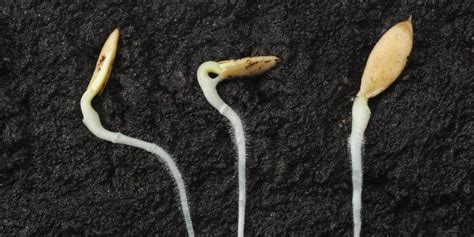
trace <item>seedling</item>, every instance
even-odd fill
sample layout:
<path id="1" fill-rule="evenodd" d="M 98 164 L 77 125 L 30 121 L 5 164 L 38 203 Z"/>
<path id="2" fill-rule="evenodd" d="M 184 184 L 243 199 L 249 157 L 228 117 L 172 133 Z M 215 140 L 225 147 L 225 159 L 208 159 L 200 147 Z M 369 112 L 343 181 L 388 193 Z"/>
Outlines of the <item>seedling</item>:
<path id="1" fill-rule="evenodd" d="M 192 224 L 184 182 L 181 174 L 172 158 L 167 152 L 157 145 L 152 143 L 147 142 L 118 133 L 112 132 L 105 129 L 102 125 L 98 114 L 91 105 L 91 102 L 94 97 L 104 89 L 111 72 L 113 62 L 115 58 L 119 36 L 119 30 L 115 29 L 111 34 L 106 41 L 100 53 L 92 78 L 86 91 L 81 98 L 81 109 L 83 116 L 83 122 L 94 135 L 100 138 L 114 143 L 118 143 L 140 148 L 157 155 L 169 168 L 177 186 L 182 210 L 187 230 L 189 236 L 194 236 L 194 232 Z"/>
<path id="2" fill-rule="evenodd" d="M 261 56 L 259 57 L 249 57 L 237 60 L 230 60 L 217 62 L 211 61 L 201 64 L 197 72 L 198 82 L 208 102 L 224 116 L 229 120 L 233 129 L 233 134 L 235 138 L 235 143 L 237 147 L 238 157 L 239 198 L 238 225 L 238 237 L 244 237 L 245 212 L 246 196 L 246 146 L 244 130 L 242 122 L 240 118 L 219 96 L 216 89 L 217 84 L 225 79 L 254 76 L 263 73 L 276 65 L 279 61 L 278 57 L 270 56 Z"/>
<path id="3" fill-rule="evenodd" d="M 364 141 L 364 133 L 370 118 L 371 112 L 368 106 L 368 99 L 377 95 L 383 91 L 395 81 L 402 71 L 412 50 L 413 38 L 413 30 L 410 16 L 407 21 L 401 22 L 389 29 L 380 39 L 376 44 L 370 54 L 361 79 L 361 86 L 353 105 L 352 110 L 352 131 L 348 141 L 351 155 L 352 169 L 353 196 L 352 200 L 353 210 L 354 236 L 359 236 L 361 229 L 361 212 L 362 202 L 361 198 L 363 177 L 362 164 L 362 152 Z"/>

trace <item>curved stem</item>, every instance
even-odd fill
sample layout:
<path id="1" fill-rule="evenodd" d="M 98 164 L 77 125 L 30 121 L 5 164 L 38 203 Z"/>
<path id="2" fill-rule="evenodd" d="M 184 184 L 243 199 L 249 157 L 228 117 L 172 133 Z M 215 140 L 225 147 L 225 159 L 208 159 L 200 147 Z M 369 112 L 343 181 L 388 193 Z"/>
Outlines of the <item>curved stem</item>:
<path id="1" fill-rule="evenodd" d="M 84 117 L 83 122 L 93 134 L 102 139 L 112 142 L 131 146 L 143 149 L 156 155 L 160 158 L 160 161 L 165 163 L 169 169 L 176 183 L 180 199 L 180 202 L 187 230 L 189 236 L 193 237 L 194 233 L 185 187 L 182 176 L 173 159 L 167 152 L 157 145 L 152 143 L 147 142 L 131 137 L 122 134 L 109 131 L 102 127 L 98 113 L 91 107 L 91 102 L 95 94 L 95 93 L 88 89 L 81 98 L 81 109 Z"/>
<path id="2" fill-rule="evenodd" d="M 357 96 L 354 102 L 352 110 L 352 130 L 349 139 L 349 145 L 351 157 L 352 169 L 353 197 L 352 196 L 354 230 L 353 231 L 355 237 L 360 236 L 361 226 L 361 217 L 362 199 L 361 199 L 363 179 L 362 160 L 362 152 L 364 140 L 364 134 L 371 114 L 367 103 L 368 99 L 362 96 Z"/>
<path id="3" fill-rule="evenodd" d="M 233 129 L 233 133 L 238 154 L 238 180 L 239 194 L 238 217 L 238 237 L 244 237 L 245 216 L 246 196 L 246 146 L 244 130 L 242 122 L 240 118 L 221 98 L 217 92 L 216 87 L 219 82 L 223 80 L 220 76 L 212 79 L 207 75 L 211 72 L 215 73 L 219 75 L 222 71 L 218 63 L 210 61 L 204 63 L 199 67 L 197 75 L 198 77 L 198 81 L 207 101 L 224 116 L 229 120 Z"/>

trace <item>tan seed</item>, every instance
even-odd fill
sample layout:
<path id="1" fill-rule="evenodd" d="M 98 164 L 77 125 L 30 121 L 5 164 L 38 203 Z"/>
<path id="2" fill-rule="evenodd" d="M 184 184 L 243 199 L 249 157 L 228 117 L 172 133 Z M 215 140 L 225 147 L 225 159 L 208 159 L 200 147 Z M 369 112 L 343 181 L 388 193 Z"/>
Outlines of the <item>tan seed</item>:
<path id="1" fill-rule="evenodd" d="M 398 23 L 387 31 L 376 44 L 369 56 L 362 78 L 360 90 L 358 94 L 370 98 L 375 96 L 383 91 L 395 81 L 402 71 L 406 64 L 407 58 L 411 53 L 413 41 L 413 31 L 411 17 L 408 20 Z"/>

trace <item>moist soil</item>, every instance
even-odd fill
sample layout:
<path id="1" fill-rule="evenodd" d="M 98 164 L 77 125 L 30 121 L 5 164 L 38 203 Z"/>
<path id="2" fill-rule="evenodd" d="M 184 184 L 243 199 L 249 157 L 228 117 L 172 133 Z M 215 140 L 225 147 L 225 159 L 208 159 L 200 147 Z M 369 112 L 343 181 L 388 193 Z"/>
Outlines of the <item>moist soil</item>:
<path id="1" fill-rule="evenodd" d="M 469 236 L 474 232 L 473 178 L 474 136 L 473 103 L 474 7 L 471 1 L 323 1 L 316 3 L 301 1 L 186 1 L 174 0 L 150 2 L 106 1 L 25 1 L 4 0 L 0 4 L 0 235 L 138 235 L 183 236 L 186 232 L 174 182 L 167 168 L 153 155 L 142 150 L 100 140 L 83 125 L 79 102 L 89 82 L 100 50 L 108 34 L 118 26 L 122 32 L 112 75 L 105 90 L 93 103 L 106 128 L 158 144 L 173 155 L 185 179 L 195 230 L 198 236 L 236 236 L 238 202 L 236 153 L 228 121 L 207 103 L 196 80 L 196 70 L 202 62 L 260 55 L 275 55 L 281 58 L 280 65 L 264 75 L 247 79 L 230 80 L 220 84 L 218 90 L 224 99 L 242 118 L 246 129 L 248 156 L 247 160 L 248 194 L 245 232 L 249 236 L 352 236 L 351 173 L 347 142 L 351 127 L 351 105 L 360 85 L 360 78 L 370 51 L 381 35 L 394 24 L 413 16 L 414 46 L 406 68 L 395 83 L 385 92 L 368 102 L 373 114 L 367 129 L 364 159 L 363 222 L 362 235 Z"/>

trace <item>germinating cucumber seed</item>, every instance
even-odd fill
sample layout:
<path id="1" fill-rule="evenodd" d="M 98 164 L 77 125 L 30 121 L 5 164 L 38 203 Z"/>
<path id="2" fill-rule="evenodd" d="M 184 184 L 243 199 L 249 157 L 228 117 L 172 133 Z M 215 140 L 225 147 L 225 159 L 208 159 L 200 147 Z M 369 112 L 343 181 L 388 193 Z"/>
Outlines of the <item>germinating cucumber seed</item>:
<path id="1" fill-rule="evenodd" d="M 352 200 L 353 212 L 354 236 L 359 236 L 361 231 L 362 185 L 363 178 L 362 161 L 362 153 L 364 142 L 364 133 L 370 118 L 371 112 L 368 106 L 368 99 L 377 95 L 386 89 L 391 84 L 392 84 L 402 71 L 412 50 L 413 38 L 413 31 L 411 17 L 407 21 L 401 22 L 389 29 L 378 41 L 370 54 L 362 76 L 360 89 L 354 101 L 352 109 L 352 130 L 348 141 L 350 150 L 352 169 L 353 196 Z"/>
<path id="2" fill-rule="evenodd" d="M 203 63 L 198 69 L 197 74 L 199 84 L 208 102 L 217 110 L 230 121 L 233 129 L 233 133 L 238 153 L 238 177 L 239 183 L 238 230 L 238 236 L 243 237 L 244 233 L 246 194 L 246 145 L 244 129 L 241 119 L 219 96 L 216 89 L 217 84 L 223 80 L 231 78 L 254 76 L 263 73 L 276 65 L 279 61 L 278 57 L 270 56 L 261 56 L 259 57 L 249 57 L 237 60 L 230 60 L 218 62 L 211 61 Z M 211 77 L 210 73 L 217 75 L 216 77 Z"/>
<path id="3" fill-rule="evenodd" d="M 111 72 L 117 49 L 117 46 L 119 38 L 119 30 L 115 29 L 111 34 L 106 41 L 102 49 L 94 72 L 88 88 L 81 98 L 81 109 L 83 116 L 83 122 L 94 135 L 100 138 L 114 143 L 118 143 L 140 148 L 157 155 L 168 167 L 177 185 L 182 210 L 187 230 L 189 236 L 194 236 L 194 232 L 184 183 L 182 176 L 171 156 L 159 146 L 155 144 L 147 142 L 118 133 L 112 132 L 105 129 L 102 125 L 98 114 L 91 105 L 91 102 L 94 97 L 104 89 Z"/>

